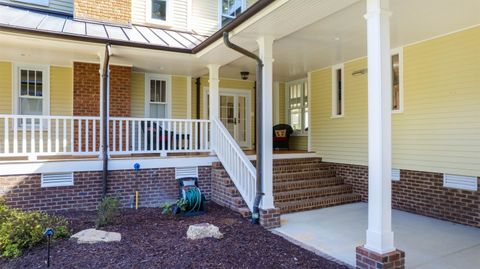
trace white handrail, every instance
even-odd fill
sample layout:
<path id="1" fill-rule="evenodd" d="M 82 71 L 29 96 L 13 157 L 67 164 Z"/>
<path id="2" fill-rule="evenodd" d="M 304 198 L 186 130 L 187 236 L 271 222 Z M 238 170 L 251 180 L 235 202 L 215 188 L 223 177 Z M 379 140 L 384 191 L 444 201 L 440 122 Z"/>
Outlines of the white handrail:
<path id="1" fill-rule="evenodd" d="M 237 188 L 248 207 L 252 212 L 256 191 L 256 169 L 231 135 L 219 119 L 214 119 L 212 123 L 213 125 L 213 137 L 212 142 L 214 151 Z"/>

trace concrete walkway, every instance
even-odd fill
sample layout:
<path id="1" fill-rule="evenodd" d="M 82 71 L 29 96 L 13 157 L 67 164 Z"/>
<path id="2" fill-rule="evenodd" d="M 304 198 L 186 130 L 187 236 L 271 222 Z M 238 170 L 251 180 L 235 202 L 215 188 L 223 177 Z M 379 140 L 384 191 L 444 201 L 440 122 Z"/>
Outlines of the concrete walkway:
<path id="1" fill-rule="evenodd" d="M 393 210 L 393 227 L 396 247 L 406 252 L 406 267 L 418 269 L 445 269 L 480 268 L 480 229 L 395 210 Z M 367 225 L 368 204 L 364 203 L 355 203 L 340 206 L 303 212 L 282 215 L 282 227 L 274 230 L 282 234 L 344 262 L 355 265 L 355 247 L 364 244 Z"/>

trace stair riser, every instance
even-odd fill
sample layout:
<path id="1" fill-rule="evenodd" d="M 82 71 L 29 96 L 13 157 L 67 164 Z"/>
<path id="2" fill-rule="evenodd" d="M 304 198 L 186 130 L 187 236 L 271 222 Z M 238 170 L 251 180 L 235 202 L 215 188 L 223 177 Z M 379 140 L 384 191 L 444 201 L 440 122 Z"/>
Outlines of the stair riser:
<path id="1" fill-rule="evenodd" d="M 347 194 L 352 192 L 352 187 L 350 186 L 344 186 L 346 187 L 336 188 L 325 188 L 325 190 L 316 191 L 301 193 L 303 194 L 289 194 L 287 193 L 279 195 L 274 194 L 275 200 L 275 202 L 288 202 L 292 201 L 305 200 L 334 195 Z"/>
<path id="2" fill-rule="evenodd" d="M 328 171 L 314 171 L 302 172 L 290 173 L 278 174 L 274 174 L 274 182 L 293 182 L 303 180 L 315 179 L 326 178 L 335 177 L 335 172 L 326 170 Z"/>
<path id="3" fill-rule="evenodd" d="M 325 187 L 337 185 L 342 185 L 344 181 L 340 178 L 325 178 L 327 179 L 307 180 L 309 181 L 297 182 L 288 182 L 285 184 L 279 185 L 281 184 L 275 184 L 274 187 L 274 192 L 279 192 L 296 190 Z"/>
<path id="4" fill-rule="evenodd" d="M 322 165 L 299 164 L 297 165 L 292 165 L 278 166 L 273 168 L 273 170 L 274 174 L 287 173 L 298 172 L 319 171 L 330 171 L 334 172 L 334 171 L 331 167 Z"/>
<path id="5" fill-rule="evenodd" d="M 296 159 L 274 159 L 273 161 L 273 165 L 276 166 L 287 165 L 306 164 L 323 164 L 321 158 L 298 158 Z M 256 164 L 256 161 L 252 161 L 252 163 L 255 167 Z"/>
<path id="6" fill-rule="evenodd" d="M 318 209 L 322 208 L 335 206 L 345 204 L 356 202 L 360 202 L 361 198 L 360 196 L 353 196 L 349 198 L 335 199 L 318 202 L 306 202 L 301 204 L 281 206 L 280 208 L 282 214 L 289 213 L 298 212 L 307 210 Z"/>

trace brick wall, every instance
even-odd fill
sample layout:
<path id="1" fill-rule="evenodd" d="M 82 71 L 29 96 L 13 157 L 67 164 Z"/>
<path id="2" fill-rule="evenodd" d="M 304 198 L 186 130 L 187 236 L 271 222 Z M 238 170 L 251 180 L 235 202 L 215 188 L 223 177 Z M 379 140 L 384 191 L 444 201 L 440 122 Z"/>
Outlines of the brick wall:
<path id="1" fill-rule="evenodd" d="M 74 0 L 74 18 L 76 19 L 92 21 L 97 21 L 125 25 L 130 24 L 131 20 L 131 0 Z"/>
<path id="2" fill-rule="evenodd" d="M 17 176 L 0 176 L 0 197 L 5 198 L 6 202 L 13 207 L 28 210 L 42 210 L 51 211 L 72 209 L 81 210 L 95 210 L 100 200 L 102 192 L 102 174 L 101 171 L 75 172 L 74 177 L 75 185 L 70 187 L 58 187 L 40 188 L 40 174 Z M 171 201 L 176 199 L 179 193 L 178 183 L 175 179 L 175 168 L 162 168 L 160 169 L 148 169 L 140 170 L 137 175 L 133 170 L 118 170 L 109 172 L 109 179 L 108 194 L 119 199 L 123 207 L 129 207 L 131 196 L 139 190 L 139 206 L 144 207 L 152 207 L 159 206 L 166 201 Z M 199 167 L 199 186 L 208 201 L 211 197 L 211 166 Z"/>
<path id="3" fill-rule="evenodd" d="M 447 188 L 443 187 L 443 174 L 439 173 L 426 172 L 406 170 L 401 170 L 400 175 L 400 181 L 392 181 L 392 207 L 401 210 L 463 224 L 480 227 L 480 191 L 470 191 Z M 368 201 L 368 167 L 366 166 L 343 164 L 336 164 L 337 175 L 343 177 L 346 183 L 352 185 L 355 193 L 362 195 L 362 201 Z M 478 183 L 480 187 L 480 178 L 478 178 Z"/>

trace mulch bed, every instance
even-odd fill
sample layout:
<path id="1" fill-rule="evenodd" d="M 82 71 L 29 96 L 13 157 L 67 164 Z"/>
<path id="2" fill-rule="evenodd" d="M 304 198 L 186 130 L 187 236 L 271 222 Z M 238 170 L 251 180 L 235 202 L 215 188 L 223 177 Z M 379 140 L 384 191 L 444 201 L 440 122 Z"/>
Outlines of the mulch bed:
<path id="1" fill-rule="evenodd" d="M 92 245 L 86 244 L 79 245 L 69 240 L 56 240 L 52 249 L 52 268 L 205 268 L 346 268 L 299 247 L 257 225 L 253 225 L 247 220 L 242 218 L 236 213 L 210 202 L 207 206 L 208 214 L 191 217 L 170 217 L 162 215 L 160 209 L 125 210 L 115 223 L 103 229 L 122 233 L 122 242 L 108 244 L 104 243 Z M 26 252 L 21 257 L 11 260 L 0 259 L 0 268 L 45 268 L 46 246 L 40 246 Z M 224 235 L 224 239 L 218 240 L 210 238 L 193 241 L 186 238 L 186 232 L 190 224 L 207 222 L 218 226 Z M 74 232 L 94 227 L 95 212 L 68 212 L 64 215 L 70 219 Z"/>

